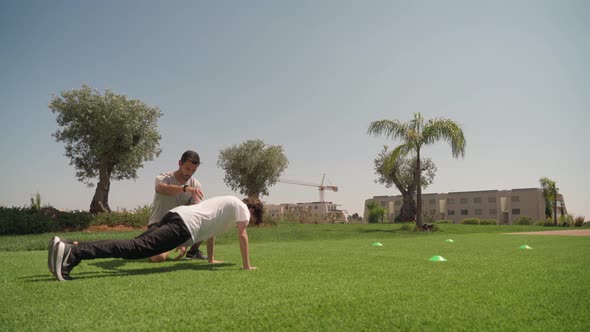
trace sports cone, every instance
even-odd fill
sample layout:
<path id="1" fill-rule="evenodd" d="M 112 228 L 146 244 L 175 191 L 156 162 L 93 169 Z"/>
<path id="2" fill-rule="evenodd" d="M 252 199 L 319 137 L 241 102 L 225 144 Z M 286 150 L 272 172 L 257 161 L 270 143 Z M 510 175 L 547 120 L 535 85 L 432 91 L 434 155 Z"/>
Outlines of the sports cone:
<path id="1" fill-rule="evenodd" d="M 431 257 L 429 260 L 429 261 L 438 262 L 446 261 L 448 260 L 444 258 L 444 257 L 436 255 L 436 256 Z"/>

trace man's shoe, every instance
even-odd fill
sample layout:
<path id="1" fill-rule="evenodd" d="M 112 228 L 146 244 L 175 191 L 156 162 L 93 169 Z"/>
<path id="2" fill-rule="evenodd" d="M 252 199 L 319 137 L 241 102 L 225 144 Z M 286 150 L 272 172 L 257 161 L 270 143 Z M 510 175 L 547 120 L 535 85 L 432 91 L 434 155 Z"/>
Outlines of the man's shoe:
<path id="1" fill-rule="evenodd" d="M 194 250 L 189 250 L 186 255 L 186 258 L 189 259 L 197 259 L 206 260 L 209 258 L 203 252 L 198 249 Z"/>
<path id="2" fill-rule="evenodd" d="M 60 241 L 56 247 L 54 258 L 55 273 L 54 274 L 58 280 L 63 281 L 70 280 L 72 279 L 69 275 L 70 272 L 79 262 L 73 254 L 72 252 L 75 246 L 75 245 L 63 242 Z"/>
<path id="3" fill-rule="evenodd" d="M 55 276 L 55 270 L 54 259 L 55 251 L 56 247 L 60 241 L 60 237 L 55 236 L 49 241 L 48 246 L 48 268 L 51 273 Z"/>

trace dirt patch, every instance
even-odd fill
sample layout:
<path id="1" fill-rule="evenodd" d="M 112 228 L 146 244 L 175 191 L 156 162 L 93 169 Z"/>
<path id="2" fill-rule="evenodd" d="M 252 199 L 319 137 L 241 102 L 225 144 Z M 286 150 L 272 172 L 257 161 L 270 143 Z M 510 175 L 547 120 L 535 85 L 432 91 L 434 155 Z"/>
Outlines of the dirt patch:
<path id="1" fill-rule="evenodd" d="M 506 234 L 532 235 L 541 235 L 574 236 L 590 236 L 590 229 L 584 229 L 580 230 L 569 230 L 549 231 L 545 231 L 527 232 L 505 233 Z"/>
<path id="2" fill-rule="evenodd" d="M 121 225 L 112 226 L 104 225 L 93 225 L 82 231 L 87 232 L 99 232 L 120 231 L 127 231 L 142 230 L 146 228 L 134 228 L 129 226 Z"/>

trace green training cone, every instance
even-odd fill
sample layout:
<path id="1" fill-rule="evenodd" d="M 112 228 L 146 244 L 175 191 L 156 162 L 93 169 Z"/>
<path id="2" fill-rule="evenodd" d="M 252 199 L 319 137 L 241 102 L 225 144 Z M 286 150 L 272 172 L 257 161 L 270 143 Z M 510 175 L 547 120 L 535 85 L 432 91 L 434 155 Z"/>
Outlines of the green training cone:
<path id="1" fill-rule="evenodd" d="M 452 243 L 456 242 L 455 241 L 451 239 L 447 239 L 446 241 L 445 239 L 445 242 Z"/>
<path id="2" fill-rule="evenodd" d="M 436 255 L 437 256 L 433 256 L 428 260 L 431 261 L 435 262 L 440 261 L 446 261 L 448 260 L 444 258 L 444 257 Z"/>
<path id="3" fill-rule="evenodd" d="M 533 249 L 533 248 L 527 245 L 523 245 L 518 248 L 522 249 Z"/>
<path id="4" fill-rule="evenodd" d="M 383 246 L 380 242 L 376 242 L 372 243 L 372 246 L 380 247 Z"/>

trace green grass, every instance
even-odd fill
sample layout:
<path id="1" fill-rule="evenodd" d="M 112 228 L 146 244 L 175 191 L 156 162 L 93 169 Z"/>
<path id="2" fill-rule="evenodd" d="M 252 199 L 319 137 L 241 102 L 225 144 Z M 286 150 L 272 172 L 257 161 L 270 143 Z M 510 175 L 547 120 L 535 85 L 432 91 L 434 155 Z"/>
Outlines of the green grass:
<path id="1" fill-rule="evenodd" d="M 111 259 L 84 261 L 72 273 L 76 280 L 69 282 L 56 282 L 47 270 L 45 247 L 51 234 L 11 237 L 0 237 L 1 283 L 0 325 L 2 330 L 273 330 L 357 330 L 468 331 L 479 330 L 518 331 L 586 331 L 590 329 L 590 283 L 590 237 L 508 235 L 503 232 L 559 229 L 533 226 L 497 226 L 441 225 L 441 232 L 421 233 L 400 230 L 398 225 L 283 225 L 249 230 L 252 263 L 260 269 L 253 271 L 241 271 L 238 245 L 234 231 L 217 239 L 216 256 L 228 263 L 214 266 L 201 261 L 187 261 L 152 264 L 144 260 L 130 261 Z M 72 233 L 59 235 L 72 239 L 131 238 L 139 232 L 115 233 Z M 432 255 L 443 255 L 448 262 L 428 262 Z M 373 241 L 380 241 L 384 247 L 371 247 Z M 528 244 L 533 250 L 518 249 L 521 244 Z M 446 238 L 453 238 L 456 243 L 445 243 Z"/>

